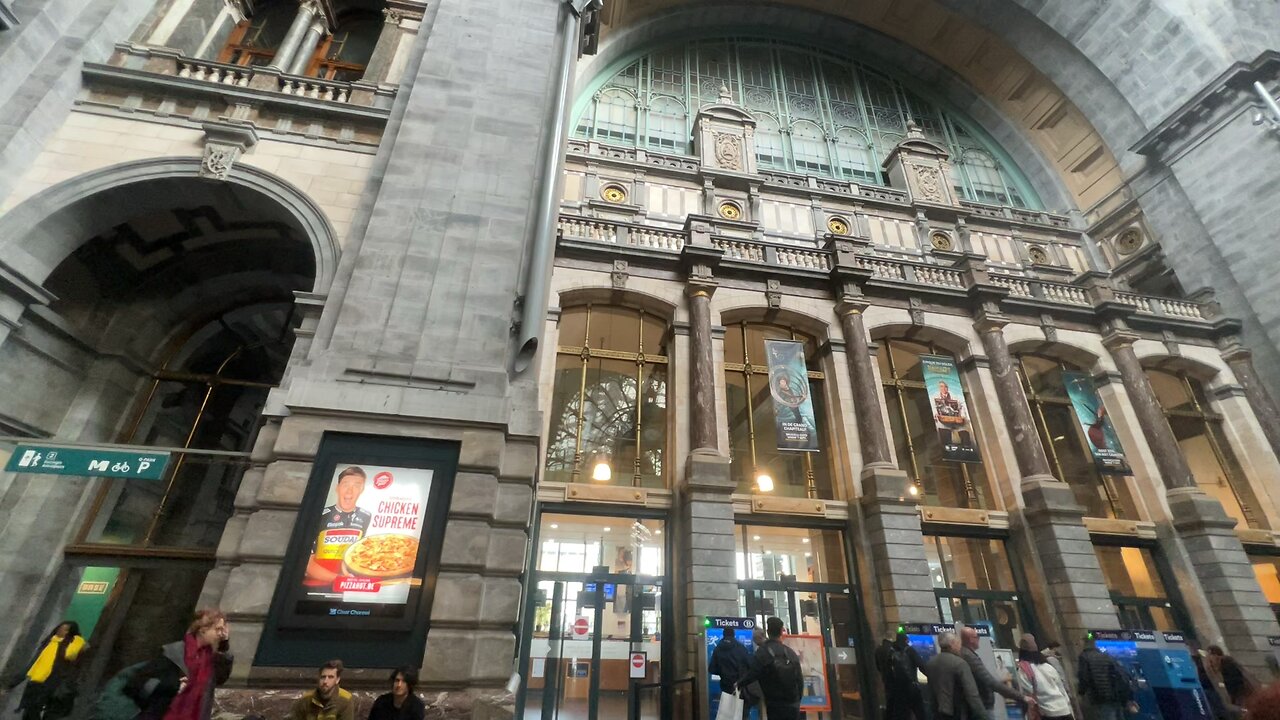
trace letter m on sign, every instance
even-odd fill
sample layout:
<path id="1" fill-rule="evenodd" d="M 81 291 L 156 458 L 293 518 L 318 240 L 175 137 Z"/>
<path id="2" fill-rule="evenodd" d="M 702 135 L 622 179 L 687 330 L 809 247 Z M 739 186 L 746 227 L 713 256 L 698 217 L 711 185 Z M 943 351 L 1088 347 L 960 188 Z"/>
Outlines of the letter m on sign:
<path id="1" fill-rule="evenodd" d="M 109 468 L 109 460 L 91 460 L 89 463 L 88 468 L 90 472 L 97 471 L 106 472 Z"/>

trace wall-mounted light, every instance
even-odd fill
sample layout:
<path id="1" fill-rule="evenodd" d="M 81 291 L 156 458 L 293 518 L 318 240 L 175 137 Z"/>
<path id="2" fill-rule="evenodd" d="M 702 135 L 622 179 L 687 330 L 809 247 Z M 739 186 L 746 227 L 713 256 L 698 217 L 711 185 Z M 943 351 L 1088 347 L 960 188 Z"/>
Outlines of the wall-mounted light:
<path id="1" fill-rule="evenodd" d="M 1266 125 L 1268 129 L 1280 133 L 1280 105 L 1262 83 L 1254 81 L 1253 88 L 1264 104 L 1265 110 L 1255 112 L 1254 125 Z"/>
<path id="2" fill-rule="evenodd" d="M 600 459 L 593 468 L 592 475 L 592 480 L 603 482 L 607 482 L 611 480 L 611 467 L 606 459 Z"/>
<path id="3" fill-rule="evenodd" d="M 757 475 L 756 480 L 758 491 L 766 493 L 774 491 L 774 480 L 766 473 L 763 472 Z"/>
<path id="4" fill-rule="evenodd" d="M 914 497 L 919 495 L 919 488 L 915 483 L 911 483 L 908 488 L 908 494 Z"/>

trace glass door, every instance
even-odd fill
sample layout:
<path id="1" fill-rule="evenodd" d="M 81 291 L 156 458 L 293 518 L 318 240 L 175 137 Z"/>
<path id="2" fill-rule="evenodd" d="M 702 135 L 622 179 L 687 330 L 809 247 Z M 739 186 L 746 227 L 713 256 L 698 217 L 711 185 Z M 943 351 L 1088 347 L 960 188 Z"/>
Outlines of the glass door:
<path id="1" fill-rule="evenodd" d="M 535 636 L 524 675 L 527 679 L 524 719 L 529 720 L 589 720 L 625 718 L 632 720 L 656 720 L 661 717 L 660 698 L 650 693 L 637 695 L 637 686 L 658 682 L 660 675 L 661 581 L 629 575 L 604 574 L 584 577 L 540 581 L 535 602 Z"/>
<path id="2" fill-rule="evenodd" d="M 804 713 L 807 720 L 853 720 L 865 717 L 863 709 L 863 684 L 858 662 L 856 607 L 847 587 L 820 583 L 793 583 L 746 581 L 739 583 L 740 611 L 744 617 L 752 617 L 762 629 L 768 617 L 776 616 L 783 620 L 788 634 L 820 637 L 825 664 L 818 673 L 810 669 L 806 678 L 806 695 L 824 688 L 830 702 L 830 709 Z"/>

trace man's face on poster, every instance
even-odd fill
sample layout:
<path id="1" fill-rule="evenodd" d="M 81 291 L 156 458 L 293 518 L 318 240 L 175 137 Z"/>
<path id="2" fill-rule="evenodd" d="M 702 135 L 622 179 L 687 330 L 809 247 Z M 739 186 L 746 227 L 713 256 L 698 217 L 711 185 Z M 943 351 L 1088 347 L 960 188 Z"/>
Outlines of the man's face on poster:
<path id="1" fill-rule="evenodd" d="M 361 474 L 347 474 L 339 479 L 337 487 L 337 504 L 340 511 L 345 512 L 352 512 L 356 507 L 357 501 L 364 489 L 365 479 Z"/>
<path id="2" fill-rule="evenodd" d="M 944 382 L 939 382 L 938 387 L 938 391 L 939 397 L 945 399 L 950 397 L 948 385 Z"/>

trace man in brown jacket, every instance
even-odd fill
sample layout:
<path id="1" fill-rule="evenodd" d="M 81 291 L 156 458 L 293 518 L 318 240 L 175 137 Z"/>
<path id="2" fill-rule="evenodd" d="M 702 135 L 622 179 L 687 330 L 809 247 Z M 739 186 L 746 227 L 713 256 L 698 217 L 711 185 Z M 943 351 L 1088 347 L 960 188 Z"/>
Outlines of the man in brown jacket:
<path id="1" fill-rule="evenodd" d="M 354 702 L 351 694 L 339 687 L 343 664 L 340 660 L 332 660 L 325 663 L 319 671 L 316 689 L 305 694 L 294 703 L 290 720 L 354 720 Z"/>

